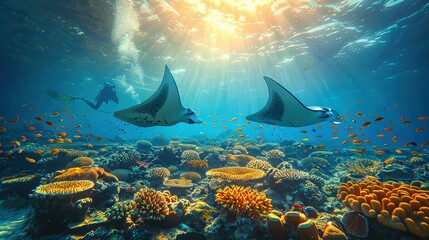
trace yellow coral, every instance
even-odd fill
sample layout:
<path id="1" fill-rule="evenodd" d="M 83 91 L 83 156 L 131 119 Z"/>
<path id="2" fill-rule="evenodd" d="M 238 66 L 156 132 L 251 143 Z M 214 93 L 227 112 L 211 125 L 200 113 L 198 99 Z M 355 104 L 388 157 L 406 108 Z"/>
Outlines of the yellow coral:
<path id="1" fill-rule="evenodd" d="M 188 188 L 193 186 L 192 182 L 191 180 L 183 179 L 171 179 L 164 181 L 163 185 L 168 187 L 181 188 Z"/>
<path id="2" fill-rule="evenodd" d="M 1 183 L 4 185 L 9 184 L 20 183 L 29 182 L 36 178 L 37 176 L 32 174 L 30 175 L 26 175 L 22 176 L 16 175 L 4 177 L 1 178 Z"/>
<path id="3" fill-rule="evenodd" d="M 376 218 L 381 223 L 395 229 L 403 231 L 409 231 L 414 234 L 421 237 L 429 237 L 429 191 L 423 190 L 415 186 L 393 182 L 394 183 L 383 183 L 372 177 L 368 177 L 367 179 L 357 182 L 352 182 L 342 183 L 339 188 L 338 199 L 344 206 L 362 213 L 368 217 Z"/>
<path id="4" fill-rule="evenodd" d="M 266 171 L 271 168 L 272 168 L 272 166 L 269 162 L 261 160 L 256 160 L 252 161 L 249 161 L 246 165 L 246 167 L 257 169 L 264 171 Z"/>
<path id="5" fill-rule="evenodd" d="M 119 181 L 117 177 L 107 172 L 102 168 L 93 167 L 87 166 L 83 166 L 85 167 L 77 167 L 71 168 L 64 170 L 57 171 L 51 179 L 50 182 L 64 181 L 75 180 L 86 180 L 95 181 L 98 179 L 102 179 L 103 181 L 110 182 L 117 182 Z"/>
<path id="6" fill-rule="evenodd" d="M 160 220 L 164 219 L 169 213 L 169 209 L 167 201 L 162 192 L 157 191 L 151 188 L 142 189 L 134 195 L 134 200 L 136 204 L 135 213 L 139 217 L 143 219 Z"/>
<path id="7" fill-rule="evenodd" d="M 94 162 L 91 158 L 87 157 L 78 157 L 71 162 L 67 164 L 66 168 L 78 167 L 85 166 L 89 166 L 93 164 L 94 164 Z"/>
<path id="8" fill-rule="evenodd" d="M 59 196 L 70 195 L 82 192 L 90 189 L 94 187 L 94 183 L 93 181 L 85 180 L 78 180 L 76 181 L 61 181 L 43 185 L 38 186 L 35 191 L 36 196 L 37 195 L 50 196 Z"/>
<path id="9" fill-rule="evenodd" d="M 259 193 L 257 189 L 252 189 L 249 187 L 243 188 L 245 187 L 238 186 L 232 185 L 234 186 L 222 188 L 217 191 L 216 196 L 216 201 L 232 212 L 237 216 L 241 216 L 246 215 L 253 219 L 257 219 L 262 215 L 269 213 L 272 209 L 271 199 L 267 198 L 264 193 Z"/>
<path id="10" fill-rule="evenodd" d="M 256 180 L 265 177 L 265 175 L 264 171 L 263 171 L 256 169 L 244 167 L 225 167 L 223 168 L 218 168 L 212 169 L 206 172 L 206 176 L 209 177 L 218 177 L 226 180 L 233 181 L 239 181 Z"/>
<path id="11" fill-rule="evenodd" d="M 148 176 L 151 178 L 163 178 L 165 179 L 169 177 L 170 176 L 170 172 L 167 168 L 161 167 L 157 167 L 159 168 L 153 168 L 148 171 Z"/>

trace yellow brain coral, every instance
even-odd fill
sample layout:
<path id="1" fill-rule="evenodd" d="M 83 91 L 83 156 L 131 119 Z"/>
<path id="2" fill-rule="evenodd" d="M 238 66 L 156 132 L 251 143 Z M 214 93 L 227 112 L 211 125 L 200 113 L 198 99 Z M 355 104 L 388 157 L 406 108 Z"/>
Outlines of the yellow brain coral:
<path id="1" fill-rule="evenodd" d="M 180 177 L 185 179 L 192 180 L 190 181 L 196 182 L 200 180 L 202 178 L 200 174 L 196 172 L 187 172 L 182 174 L 181 173 Z"/>
<path id="2" fill-rule="evenodd" d="M 263 171 L 256 169 L 244 167 L 225 167 L 223 168 L 218 168 L 212 169 L 206 172 L 206 176 L 209 177 L 218 177 L 226 180 L 233 181 L 239 181 L 256 180 L 265 177 L 265 175 L 264 171 Z"/>
<path id="3" fill-rule="evenodd" d="M 246 215 L 253 219 L 257 219 L 262 215 L 269 213 L 272 209 L 271 199 L 267 198 L 264 193 L 259 193 L 256 189 L 252 189 L 249 187 L 243 188 L 245 187 L 238 186 L 232 185 L 234 186 L 222 188 L 217 191 L 216 196 L 216 201 L 232 212 L 237 216 L 241 216 Z"/>
<path id="4" fill-rule="evenodd" d="M 42 185 L 38 186 L 35 191 L 36 196 L 37 195 L 48 196 L 59 196 L 70 195 L 85 191 L 90 189 L 95 186 L 93 181 L 85 180 L 78 180 L 76 181 L 63 181 Z"/>
<path id="5" fill-rule="evenodd" d="M 358 182 L 352 182 L 342 183 L 339 188 L 338 199 L 344 206 L 362 213 L 368 217 L 375 218 L 383 224 L 395 229 L 403 231 L 409 231 L 414 234 L 421 237 L 429 237 L 429 191 L 423 190 L 415 186 L 393 182 L 394 183 L 383 183 L 372 177 L 367 177 L 369 178 Z"/>

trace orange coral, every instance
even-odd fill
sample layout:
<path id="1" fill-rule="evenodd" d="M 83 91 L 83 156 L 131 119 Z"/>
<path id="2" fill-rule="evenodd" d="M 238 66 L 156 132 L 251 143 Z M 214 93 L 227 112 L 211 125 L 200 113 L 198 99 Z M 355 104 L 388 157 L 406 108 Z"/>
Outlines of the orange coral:
<path id="1" fill-rule="evenodd" d="M 208 162 L 204 160 L 189 160 L 186 162 L 189 169 L 195 171 L 203 171 L 208 168 Z"/>
<path id="2" fill-rule="evenodd" d="M 143 219 L 160 220 L 164 219 L 169 213 L 169 209 L 167 201 L 163 193 L 151 188 L 142 189 L 134 195 L 134 200 L 136 204 L 135 212 L 137 216 Z"/>
<path id="3" fill-rule="evenodd" d="M 245 187 L 237 186 L 233 185 L 233 186 L 218 190 L 216 194 L 216 201 L 232 212 L 237 216 L 241 216 L 246 215 L 253 219 L 257 219 L 262 215 L 264 215 L 271 211 L 272 209 L 271 199 L 267 198 L 264 193 L 259 193 L 256 189 L 252 189 L 249 187 L 243 188 Z"/>
<path id="4" fill-rule="evenodd" d="M 236 155 L 228 154 L 226 157 L 227 160 L 230 161 L 234 162 L 240 165 L 240 166 L 244 166 L 251 161 L 253 161 L 258 160 L 254 157 L 249 155 L 244 154 L 240 154 Z"/>
<path id="5" fill-rule="evenodd" d="M 368 177 L 368 179 L 357 182 L 349 182 L 340 184 L 338 199 L 344 206 L 364 214 L 365 216 L 375 218 L 383 224 L 392 228 L 403 231 L 409 231 L 414 234 L 421 237 L 429 237 L 429 191 L 423 190 L 415 186 L 393 182 L 394 183 L 383 183 L 372 177 Z"/>
<path id="6" fill-rule="evenodd" d="M 103 181 L 110 182 L 118 182 L 118 178 L 115 176 L 107 172 L 102 168 L 92 167 L 86 166 L 84 167 L 79 167 L 71 168 L 64 170 L 57 171 L 51 179 L 50 182 L 66 181 L 71 180 L 86 180 L 95 181 L 98 179 L 102 179 Z"/>
<path id="7" fill-rule="evenodd" d="M 209 177 L 218 177 L 226 180 L 233 181 L 244 181 L 261 179 L 261 178 L 265 177 L 265 175 L 264 171 L 263 171 L 256 169 L 244 167 L 226 167 L 222 168 L 218 168 L 212 169 L 206 172 L 206 176 Z"/>
<path id="8" fill-rule="evenodd" d="M 53 183 L 38 186 L 35 191 L 36 196 L 37 195 L 44 196 L 59 196 L 70 195 L 82 192 L 90 189 L 94 186 L 94 182 L 87 180 L 79 180 L 75 181 L 61 181 Z"/>

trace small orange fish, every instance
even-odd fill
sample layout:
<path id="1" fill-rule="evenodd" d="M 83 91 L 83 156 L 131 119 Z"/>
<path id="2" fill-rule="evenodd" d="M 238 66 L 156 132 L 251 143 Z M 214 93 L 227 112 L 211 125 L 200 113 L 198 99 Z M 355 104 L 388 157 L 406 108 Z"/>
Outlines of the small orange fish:
<path id="1" fill-rule="evenodd" d="M 236 121 L 237 119 L 238 118 L 234 117 L 230 120 L 232 121 Z"/>
<path id="2" fill-rule="evenodd" d="M 410 145 L 416 146 L 418 145 L 414 142 L 408 142 L 404 144 L 404 147 L 408 147 Z"/>
<path id="3" fill-rule="evenodd" d="M 100 141 L 105 140 L 105 138 L 103 137 L 99 137 L 95 140 Z"/>
<path id="4" fill-rule="evenodd" d="M 240 133 L 244 130 L 241 129 L 239 128 L 235 130 L 235 132 Z"/>
<path id="5" fill-rule="evenodd" d="M 395 157 L 391 157 L 393 158 L 386 159 L 383 163 L 385 165 L 387 165 L 391 163 L 395 160 Z"/>
<path id="6" fill-rule="evenodd" d="M 6 132 L 7 131 L 5 127 L 0 127 L 0 132 Z"/>
<path id="7" fill-rule="evenodd" d="M 242 126 L 246 126 L 250 124 L 252 122 L 249 121 L 247 121 L 243 123 Z"/>
<path id="8" fill-rule="evenodd" d="M 32 158 L 27 157 L 25 158 L 27 162 L 32 163 L 36 163 L 36 160 Z"/>
<path id="9" fill-rule="evenodd" d="M 50 116 L 59 116 L 61 114 L 59 112 L 55 112 Z"/>
<path id="10" fill-rule="evenodd" d="M 371 140 L 367 139 L 363 141 L 365 142 L 363 143 L 371 143 Z"/>
<path id="11" fill-rule="evenodd" d="M 37 137 L 41 137 L 43 135 L 40 133 L 38 133 L 33 136 Z"/>
<path id="12" fill-rule="evenodd" d="M 372 123 L 368 121 L 369 122 L 365 122 L 360 126 L 362 127 L 366 127 L 370 125 Z"/>
<path id="13" fill-rule="evenodd" d="M 393 136 L 392 138 L 392 142 L 397 142 L 397 136 Z"/>
<path id="14" fill-rule="evenodd" d="M 390 131 L 394 129 L 390 127 L 389 127 L 384 128 L 385 131 Z"/>
<path id="15" fill-rule="evenodd" d="M 47 140 L 49 143 L 53 143 L 54 141 L 54 139 L 49 139 Z"/>
<path id="16" fill-rule="evenodd" d="M 428 145 L 429 143 L 429 141 L 425 142 L 424 142 L 419 146 L 423 148 L 424 147 Z"/>
<path id="17" fill-rule="evenodd" d="M 376 137 L 380 138 L 384 138 L 386 136 L 384 134 L 380 133 L 381 134 L 377 134 Z"/>
<path id="18" fill-rule="evenodd" d="M 18 152 L 18 154 L 22 153 L 24 149 L 19 149 Z"/>
<path id="19" fill-rule="evenodd" d="M 355 138 L 358 136 L 355 134 L 351 133 L 347 136 L 350 138 Z"/>
<path id="20" fill-rule="evenodd" d="M 359 117 L 363 117 L 365 115 L 363 114 L 359 112 L 358 111 L 355 115 Z"/>
<path id="21" fill-rule="evenodd" d="M 405 120 L 401 122 L 404 124 L 411 124 L 413 123 L 409 120 Z"/>
<path id="22" fill-rule="evenodd" d="M 247 135 L 242 134 L 237 137 L 239 139 L 245 138 Z"/>
<path id="23" fill-rule="evenodd" d="M 332 139 L 330 140 L 336 140 L 340 138 L 338 136 L 334 136 L 330 138 Z M 322 137 L 321 134 L 320 137 Z"/>
<path id="24" fill-rule="evenodd" d="M 54 126 L 54 124 L 52 122 L 48 121 L 45 122 L 45 123 L 50 126 Z"/>
<path id="25" fill-rule="evenodd" d="M 364 151 L 362 150 L 355 150 L 354 153 L 358 155 L 363 155 L 364 153 Z"/>
<path id="26" fill-rule="evenodd" d="M 335 130 L 331 131 L 331 135 L 332 134 L 338 133 L 338 130 Z"/>
<path id="27" fill-rule="evenodd" d="M 379 117 L 375 118 L 375 120 L 376 122 L 381 121 L 385 118 L 383 117 Z"/>
<path id="28" fill-rule="evenodd" d="M 87 147 L 92 148 L 93 148 L 93 145 L 89 143 L 88 142 Z"/>
<path id="29" fill-rule="evenodd" d="M 398 149 L 394 151 L 398 154 L 402 154 L 404 153 L 400 150 Z"/>
<path id="30" fill-rule="evenodd" d="M 59 138 L 55 140 L 56 143 L 60 143 L 63 144 L 64 143 L 64 139 L 60 138 Z"/>
<path id="31" fill-rule="evenodd" d="M 39 121 L 43 121 L 43 119 L 39 116 L 35 116 L 37 117 L 33 118 Z"/>
<path id="32" fill-rule="evenodd" d="M 15 119 L 7 121 L 10 123 L 17 123 L 19 121 Z"/>
<path id="33" fill-rule="evenodd" d="M 385 154 L 386 153 L 382 150 L 378 150 L 374 152 L 379 155 Z"/>
<path id="34" fill-rule="evenodd" d="M 59 132 L 58 136 L 59 135 L 61 137 L 65 137 L 67 135 L 66 132 Z"/>
<path id="35" fill-rule="evenodd" d="M 44 150 L 38 149 L 33 152 L 36 154 L 40 154 L 44 152 Z"/>
<path id="36" fill-rule="evenodd" d="M 416 132 L 423 132 L 424 130 L 424 128 L 422 127 L 418 127 L 420 128 L 416 128 L 415 131 Z"/>
<path id="37" fill-rule="evenodd" d="M 307 133 L 307 130 L 302 130 L 299 132 L 303 133 Z"/>
<path id="38" fill-rule="evenodd" d="M 404 115 L 403 114 L 400 118 L 400 120 L 404 120 L 406 116 Z"/>
<path id="39" fill-rule="evenodd" d="M 350 140 L 344 140 L 342 143 L 342 145 L 344 145 L 350 142 L 348 141 Z"/>
<path id="40" fill-rule="evenodd" d="M 36 128 L 32 126 L 27 126 L 27 129 L 31 131 L 34 131 Z"/>
<path id="41" fill-rule="evenodd" d="M 51 147 L 51 154 L 56 154 L 60 151 L 58 150 L 60 149 L 56 148 Z"/>
<path id="42" fill-rule="evenodd" d="M 423 116 L 416 118 L 421 121 L 424 121 L 429 120 L 429 117 L 426 117 Z"/>
<path id="43" fill-rule="evenodd" d="M 68 143 L 72 143 L 72 140 L 68 138 L 64 138 L 64 141 Z"/>
<path id="44" fill-rule="evenodd" d="M 109 150 L 106 148 L 101 148 L 100 151 L 101 151 L 105 152 Z"/>
<path id="45" fill-rule="evenodd" d="M 320 149 L 324 147 L 324 144 L 319 144 L 318 146 L 317 144 L 317 149 Z"/>
<path id="46" fill-rule="evenodd" d="M 352 143 L 355 145 L 361 144 L 362 141 L 357 139 L 354 139 Z"/>

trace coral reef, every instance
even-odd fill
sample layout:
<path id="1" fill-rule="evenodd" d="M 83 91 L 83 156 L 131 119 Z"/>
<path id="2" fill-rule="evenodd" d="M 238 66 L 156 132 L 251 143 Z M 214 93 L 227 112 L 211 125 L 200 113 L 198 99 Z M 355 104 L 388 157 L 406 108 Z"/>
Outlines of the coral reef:
<path id="1" fill-rule="evenodd" d="M 164 196 L 164 194 L 151 188 L 144 188 L 136 193 L 134 199 L 135 203 L 135 207 L 134 214 L 141 219 L 160 220 L 164 219 L 170 212 L 167 201 Z"/>
<path id="2" fill-rule="evenodd" d="M 381 223 L 392 228 L 402 231 L 408 231 L 420 237 L 429 237 L 429 191 L 422 190 L 417 187 L 394 182 L 390 183 L 384 182 L 380 182 L 376 179 L 372 177 L 368 177 L 367 179 L 356 182 L 341 183 L 338 195 L 338 200 L 346 207 L 358 212 L 363 213 L 366 217 L 375 218 Z"/>
<path id="3" fill-rule="evenodd" d="M 374 176 L 381 170 L 382 166 L 381 162 L 375 160 L 367 159 L 359 158 L 361 159 L 353 160 L 347 160 L 343 162 L 339 165 L 336 167 L 340 170 L 343 170 L 354 175 L 360 176 L 364 176 L 369 175 Z"/>
<path id="4" fill-rule="evenodd" d="M 301 159 L 301 161 L 299 163 L 301 168 L 305 169 L 303 170 L 309 171 L 313 168 L 320 168 L 324 169 L 328 168 L 329 164 L 327 160 L 325 158 L 317 157 L 308 157 Z"/>
<path id="5" fill-rule="evenodd" d="M 268 169 L 272 168 L 271 164 L 269 162 L 261 160 L 252 160 L 254 161 L 249 161 L 246 165 L 246 167 L 251 168 L 258 169 L 263 171 L 267 171 Z"/>
<path id="6" fill-rule="evenodd" d="M 236 182 L 244 181 L 257 180 L 262 178 L 266 176 L 264 172 L 260 170 L 251 168 L 243 167 L 227 167 L 223 168 L 218 168 L 212 169 L 206 172 L 206 176 L 209 177 L 216 177 L 221 178 L 225 180 Z"/>
<path id="7" fill-rule="evenodd" d="M 222 205 L 227 209 L 232 212 L 237 216 L 241 216 L 245 215 L 253 219 L 257 219 L 264 215 L 268 213 L 272 210 L 271 199 L 267 198 L 264 193 L 259 193 L 256 189 L 252 189 L 249 187 L 244 188 L 244 187 L 233 185 L 234 186 L 222 188 L 217 191 L 216 196 L 216 201 Z"/>
<path id="8" fill-rule="evenodd" d="M 36 188 L 34 193 L 37 195 L 48 196 L 57 196 L 70 195 L 86 191 L 94 187 L 94 183 L 93 181 L 85 180 L 75 180 L 71 181 L 64 181 L 54 182 L 49 184 L 41 185 Z"/>
<path id="9" fill-rule="evenodd" d="M 150 141 L 144 140 L 139 140 L 139 142 L 138 140 L 136 144 L 137 148 L 137 151 L 140 152 L 149 152 L 152 148 L 152 143 Z"/>
<path id="10" fill-rule="evenodd" d="M 348 233 L 359 238 L 366 238 L 368 235 L 369 231 L 368 220 L 364 217 L 358 212 L 349 212 L 345 214 L 344 214 L 342 218 L 341 217 L 341 222 Z"/>
<path id="11" fill-rule="evenodd" d="M 228 154 L 227 156 L 226 154 L 226 159 L 229 161 L 239 164 L 240 166 L 244 166 L 251 161 L 253 161 L 257 160 L 257 159 L 249 155 L 244 154 L 240 154 L 236 155 Z"/>
<path id="12" fill-rule="evenodd" d="M 91 158 L 87 157 L 78 157 L 71 162 L 66 165 L 66 168 L 80 167 L 85 166 L 89 166 L 93 164 L 94 164 L 94 162 Z"/>
<path id="13" fill-rule="evenodd" d="M 182 178 L 190 180 L 195 183 L 196 182 L 198 182 L 202 178 L 200 174 L 196 172 L 185 172 L 187 173 L 183 173 L 179 176 Z"/>
<path id="14" fill-rule="evenodd" d="M 120 169 L 129 168 L 133 166 L 141 159 L 141 155 L 139 152 L 135 151 L 124 151 L 122 152 L 115 153 L 111 155 L 110 154 L 111 161 L 109 161 L 108 168 L 111 169 Z"/>
<path id="15" fill-rule="evenodd" d="M 186 150 L 182 152 L 181 157 L 182 159 L 187 160 L 193 160 L 201 158 L 199 157 L 199 153 L 197 151 L 193 150 Z"/>
<path id="16" fill-rule="evenodd" d="M 203 160 L 199 160 L 196 159 L 192 160 L 187 160 L 186 163 L 187 166 L 190 171 L 202 172 L 206 170 L 208 167 L 209 166 L 207 161 Z"/>
<path id="17" fill-rule="evenodd" d="M 107 182 L 118 182 L 118 178 L 115 176 L 107 172 L 102 168 L 99 168 L 86 166 L 84 167 L 78 167 L 62 170 L 55 172 L 51 179 L 50 178 L 50 182 L 64 181 L 73 180 L 86 180 L 95 181 L 98 179 L 100 179 Z"/>

